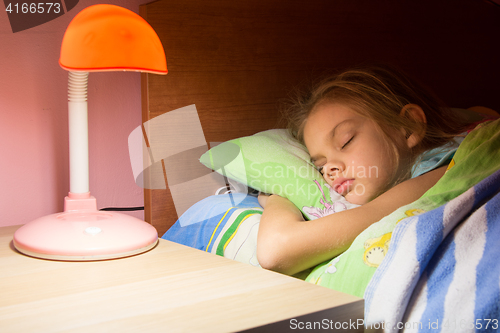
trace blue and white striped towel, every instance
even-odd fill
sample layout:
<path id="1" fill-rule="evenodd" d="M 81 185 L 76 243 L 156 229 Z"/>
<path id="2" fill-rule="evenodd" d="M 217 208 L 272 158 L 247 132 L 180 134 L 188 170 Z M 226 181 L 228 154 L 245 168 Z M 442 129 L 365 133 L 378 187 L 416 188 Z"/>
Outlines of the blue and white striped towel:
<path id="1" fill-rule="evenodd" d="M 431 211 L 402 221 L 393 232 L 389 252 L 375 273 L 365 292 L 365 322 L 368 328 L 383 328 L 383 332 L 500 332 L 500 170 L 499 170 L 448 203 Z"/>

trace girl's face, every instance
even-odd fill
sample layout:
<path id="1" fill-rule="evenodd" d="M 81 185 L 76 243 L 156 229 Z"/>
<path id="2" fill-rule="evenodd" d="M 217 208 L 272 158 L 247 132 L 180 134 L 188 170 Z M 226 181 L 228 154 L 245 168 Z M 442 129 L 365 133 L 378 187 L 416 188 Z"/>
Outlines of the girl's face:
<path id="1" fill-rule="evenodd" d="M 395 164 L 391 146 L 376 123 L 355 113 L 351 108 L 339 104 L 323 103 L 317 106 L 307 119 L 304 129 L 304 140 L 311 156 L 312 161 L 320 171 L 328 184 L 351 203 L 358 204 L 364 204 L 370 201 L 391 187 L 400 171 Z"/>

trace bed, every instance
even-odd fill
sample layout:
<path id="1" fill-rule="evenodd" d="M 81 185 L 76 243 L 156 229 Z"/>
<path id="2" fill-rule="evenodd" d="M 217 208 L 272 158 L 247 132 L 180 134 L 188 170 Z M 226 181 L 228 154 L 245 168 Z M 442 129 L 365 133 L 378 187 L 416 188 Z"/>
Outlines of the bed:
<path id="1" fill-rule="evenodd" d="M 166 52 L 169 72 L 166 76 L 142 74 L 142 112 L 145 143 L 153 157 L 158 156 L 143 174 L 141 184 L 145 189 L 145 217 L 163 236 L 191 206 L 222 189 L 220 181 L 207 180 L 215 174 L 198 162 L 200 156 L 220 143 L 285 126 L 280 121 L 280 105 L 298 88 L 308 87 L 315 78 L 328 72 L 360 64 L 377 62 L 394 64 L 425 84 L 449 105 L 458 109 L 466 109 L 479 105 L 487 106 L 475 110 L 488 113 L 490 109 L 499 110 L 498 87 L 500 64 L 497 60 L 497 41 L 500 34 L 500 7 L 493 1 L 467 0 L 452 3 L 431 1 L 408 2 L 338 1 L 314 0 L 306 2 L 277 0 L 273 1 L 258 0 L 241 2 L 225 0 L 204 1 L 196 0 L 161 0 L 140 6 L 140 13 L 158 33 Z M 410 298 L 414 290 L 425 290 L 417 275 L 396 281 L 401 285 L 397 295 L 390 293 L 391 317 L 368 310 L 378 308 L 376 304 L 388 304 L 386 280 L 375 274 L 373 288 L 367 298 L 367 316 L 374 322 L 418 321 L 411 316 L 426 307 L 418 306 L 418 297 Z M 165 131 L 154 131 L 160 119 L 178 119 L 176 114 L 182 114 L 184 124 L 198 134 L 188 137 L 185 126 L 174 126 Z M 472 319 L 499 320 L 498 307 L 489 318 L 464 317 L 464 325 L 471 329 Z M 427 326 L 444 318 L 430 316 Z M 486 187 L 497 187 L 496 179 L 489 179 Z M 394 269 L 388 263 L 385 269 L 377 269 L 377 273 Z M 410 271 L 419 265 L 418 260 L 406 268 Z M 253 208 L 256 202 L 249 201 L 244 208 Z M 161 147 L 157 156 L 153 151 L 166 142 L 172 142 Z M 493 301 L 500 299 L 500 295 L 494 294 Z M 179 192 L 188 194 L 176 199 Z M 229 182 L 224 177 L 222 188 Z M 500 287 L 497 279 L 495 291 Z"/>

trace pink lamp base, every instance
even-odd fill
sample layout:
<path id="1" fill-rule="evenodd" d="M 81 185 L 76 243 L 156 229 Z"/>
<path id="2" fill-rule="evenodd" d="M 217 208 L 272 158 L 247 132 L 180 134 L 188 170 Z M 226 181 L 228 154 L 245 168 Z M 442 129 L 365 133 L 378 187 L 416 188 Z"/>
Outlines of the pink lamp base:
<path id="1" fill-rule="evenodd" d="M 70 194 L 65 200 L 65 212 L 50 215 L 36 219 L 21 227 L 15 232 L 13 242 L 16 249 L 22 253 L 34 257 L 53 260 L 76 261 L 89 261 L 113 259 L 131 256 L 145 252 L 153 248 L 158 243 L 158 235 L 156 229 L 151 225 L 141 220 L 128 215 L 114 212 L 98 211 L 95 207 L 95 199 L 90 194 L 80 197 Z"/>

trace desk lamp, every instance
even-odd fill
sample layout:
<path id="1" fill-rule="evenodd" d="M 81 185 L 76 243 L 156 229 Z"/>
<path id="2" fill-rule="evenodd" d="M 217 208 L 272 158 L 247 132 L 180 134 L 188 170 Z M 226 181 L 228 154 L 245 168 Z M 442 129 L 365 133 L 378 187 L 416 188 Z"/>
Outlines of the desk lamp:
<path id="1" fill-rule="evenodd" d="M 16 231 L 13 242 L 16 249 L 25 254 L 34 257 L 53 260 L 79 261 L 102 260 L 125 257 L 141 253 L 153 248 L 159 240 L 156 229 L 148 223 L 128 215 L 106 211 L 98 211 L 95 197 L 90 195 L 89 188 L 88 122 L 87 117 L 87 82 L 89 71 L 136 71 L 163 74 L 167 73 L 165 54 L 161 42 L 152 27 L 138 15 L 122 7 L 111 5 L 95 5 L 86 8 L 76 15 L 67 28 L 62 43 L 59 63 L 62 68 L 69 71 L 68 84 L 68 97 L 70 181 L 70 190 L 64 201 L 64 212 L 41 217 L 24 225 Z"/>

